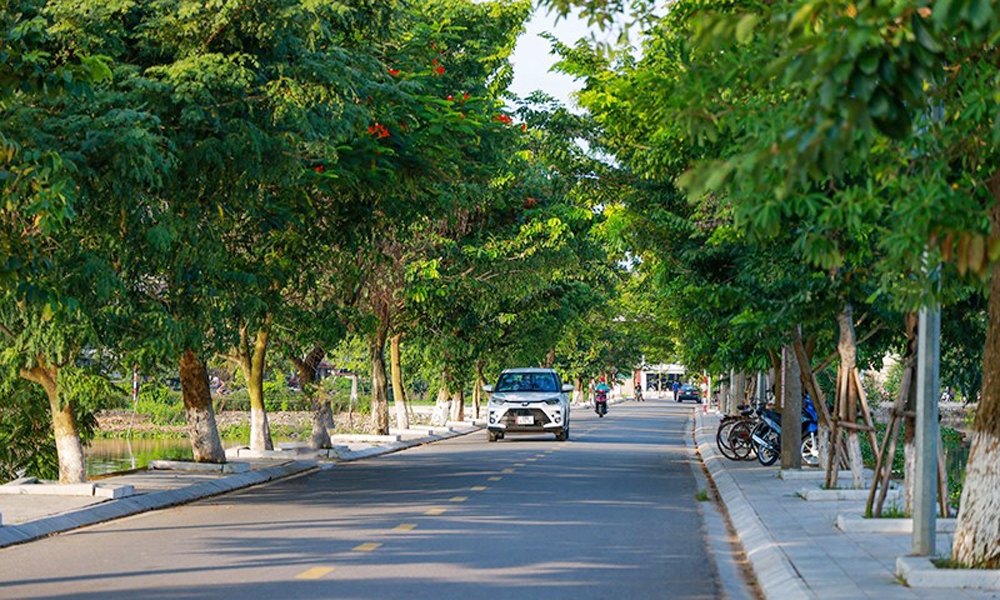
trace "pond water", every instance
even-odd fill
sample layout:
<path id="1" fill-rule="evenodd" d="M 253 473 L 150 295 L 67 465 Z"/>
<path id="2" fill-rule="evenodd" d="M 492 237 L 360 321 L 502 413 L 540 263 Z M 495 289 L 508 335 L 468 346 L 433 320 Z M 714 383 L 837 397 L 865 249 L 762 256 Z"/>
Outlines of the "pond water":
<path id="1" fill-rule="evenodd" d="M 193 456 L 189 440 L 185 439 L 139 439 L 130 441 L 122 439 L 105 439 L 93 440 L 85 450 L 88 476 L 98 475 L 146 467 L 151 460 L 191 460 Z M 228 448 L 247 445 L 244 440 L 223 439 L 223 447 Z M 275 444 L 286 440 L 274 438 Z"/>

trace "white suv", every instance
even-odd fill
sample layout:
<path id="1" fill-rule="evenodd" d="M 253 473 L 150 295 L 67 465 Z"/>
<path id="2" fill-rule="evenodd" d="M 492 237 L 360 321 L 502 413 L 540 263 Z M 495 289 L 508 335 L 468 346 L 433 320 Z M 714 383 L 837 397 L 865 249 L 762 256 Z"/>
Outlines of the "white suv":
<path id="1" fill-rule="evenodd" d="M 570 402 L 569 393 L 574 389 L 571 384 L 562 385 L 557 373 L 552 369 L 531 368 L 507 369 L 501 373 L 496 386 L 484 386 L 483 390 L 491 395 L 488 405 L 488 440 L 493 442 L 504 437 L 506 433 L 529 433 L 550 432 L 555 434 L 557 440 L 564 441 L 570 437 Z"/>

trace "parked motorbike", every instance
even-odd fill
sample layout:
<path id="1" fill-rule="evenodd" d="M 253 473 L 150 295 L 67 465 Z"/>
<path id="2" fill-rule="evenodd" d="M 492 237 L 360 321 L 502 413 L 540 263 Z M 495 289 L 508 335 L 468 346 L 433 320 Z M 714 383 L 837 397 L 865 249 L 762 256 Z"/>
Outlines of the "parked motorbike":
<path id="1" fill-rule="evenodd" d="M 781 447 L 781 413 L 770 409 L 758 409 L 761 420 L 753 432 L 751 437 L 756 449 L 759 462 L 766 466 L 773 464 L 780 457 Z M 807 394 L 803 400 L 803 406 L 801 418 L 802 428 L 802 442 L 800 449 L 803 463 L 814 466 L 819 463 L 818 446 L 816 434 L 818 430 L 818 415 L 810 398 Z"/>
<path id="2" fill-rule="evenodd" d="M 595 411 L 601 419 L 608 412 L 608 402 L 607 391 L 597 390 L 595 393 Z"/>

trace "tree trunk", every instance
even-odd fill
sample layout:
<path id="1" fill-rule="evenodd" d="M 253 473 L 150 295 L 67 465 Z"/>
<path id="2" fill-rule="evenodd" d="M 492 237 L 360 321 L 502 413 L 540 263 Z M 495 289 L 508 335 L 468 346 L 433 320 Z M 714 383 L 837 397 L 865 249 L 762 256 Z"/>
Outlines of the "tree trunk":
<path id="1" fill-rule="evenodd" d="M 586 401 L 585 396 L 585 392 L 583 384 L 583 379 L 577 375 L 574 379 L 573 403 L 582 403 Z"/>
<path id="2" fill-rule="evenodd" d="M 556 350 L 553 346 L 550 350 L 547 355 L 544 367 L 552 369 L 555 363 L 557 355 L 556 354 Z"/>
<path id="3" fill-rule="evenodd" d="M 349 416 L 349 427 L 353 432 L 354 426 L 353 414 L 358 402 L 359 395 L 358 388 L 358 378 L 357 374 L 351 374 L 351 389 L 349 401 Z"/>
<path id="4" fill-rule="evenodd" d="M 783 365 L 781 355 L 773 351 L 769 351 L 769 355 L 772 365 L 774 388 L 773 392 L 775 400 L 776 410 L 780 411 L 784 396 L 783 386 L 784 374 Z M 794 363 L 798 366 L 798 360 Z M 794 353 L 794 349 L 790 350 Z"/>
<path id="5" fill-rule="evenodd" d="M 187 419 L 189 436 L 193 452 L 193 457 L 196 462 L 208 462 L 221 463 L 226 462 L 225 452 L 220 440 L 214 414 L 207 370 L 192 350 L 186 349 L 179 359 L 179 374 L 182 391 L 182 397 Z"/>
<path id="6" fill-rule="evenodd" d="M 918 313 L 910 312 L 905 315 L 905 332 L 907 343 L 902 359 L 903 368 L 912 370 L 910 378 L 911 384 L 908 388 L 904 403 L 903 432 L 904 478 L 904 509 L 907 514 L 912 514 L 913 488 L 915 480 L 916 456 L 915 436 L 916 432 L 916 366 L 919 320 Z M 887 460 L 893 460 L 890 456 Z"/>
<path id="7" fill-rule="evenodd" d="M 483 373 L 484 364 L 482 360 L 476 361 L 476 380 L 473 397 L 473 419 L 481 419 L 481 414 L 482 388 L 486 383 L 485 377 Z"/>
<path id="8" fill-rule="evenodd" d="M 316 388 L 316 371 L 325 354 L 322 346 L 316 345 L 305 358 L 292 357 L 292 361 L 298 371 L 299 379 L 303 394 L 309 399 L 311 408 L 311 424 L 310 447 L 316 449 L 332 448 L 329 431 L 332 420 L 329 405 Z"/>
<path id="9" fill-rule="evenodd" d="M 857 350 L 852 307 L 848 301 L 838 316 L 839 332 L 838 352 L 840 360 L 838 387 L 838 408 L 841 421 L 849 423 L 856 423 L 858 394 L 853 377 L 857 361 Z M 852 475 L 852 487 L 856 489 L 864 488 L 864 473 L 859 434 L 858 430 L 845 428 L 846 432 L 846 446 L 848 462 Z"/>
<path id="10" fill-rule="evenodd" d="M 273 450 L 273 444 L 270 432 L 263 392 L 263 381 L 269 335 L 272 319 L 271 315 L 267 315 L 264 325 L 257 331 L 252 349 L 248 347 L 245 330 L 241 331 L 241 346 L 239 350 L 239 356 L 242 373 L 247 382 L 250 399 L 251 415 L 250 449 L 257 451 Z"/>
<path id="11" fill-rule="evenodd" d="M 449 418 L 451 401 L 451 394 L 449 390 L 450 374 L 446 369 L 442 371 L 441 384 L 437 396 L 434 411 L 432 415 L 431 424 L 437 426 L 444 426 Z"/>
<path id="12" fill-rule="evenodd" d="M 408 429 L 410 425 L 407 402 L 401 369 L 401 362 L 400 343 L 402 334 L 397 333 L 390 338 L 390 366 L 393 394 L 393 399 L 396 415 L 396 427 L 403 429 Z"/>
<path id="13" fill-rule="evenodd" d="M 464 421 L 464 385 L 458 384 L 453 394 L 453 400 L 451 410 L 451 421 Z"/>
<path id="14" fill-rule="evenodd" d="M 958 563 L 976 568 L 993 569 L 1000 568 L 1000 262 L 992 265 L 988 313 L 988 325 L 984 352 L 982 390 L 974 424 L 965 482 L 963 488 L 953 546 L 953 559 Z M 991 210 L 991 231 L 994 237 L 1000 234 L 1000 177 L 995 176 L 989 186 L 995 202 Z"/>
<path id="15" fill-rule="evenodd" d="M 730 414 L 736 415 L 739 414 L 738 406 L 744 404 L 746 388 L 746 377 L 744 372 L 736 372 L 732 385 L 731 396 L 731 405 Z"/>
<path id="16" fill-rule="evenodd" d="M 802 401 L 802 387 L 799 375 L 800 370 L 794 349 L 787 346 L 782 350 L 782 380 L 787 382 L 783 387 L 783 393 L 781 419 L 781 469 L 801 469 L 801 454 L 800 449 L 802 441 L 801 425 Z"/>
<path id="17" fill-rule="evenodd" d="M 370 358 L 372 373 L 371 408 L 372 425 L 375 433 L 379 435 L 387 435 L 389 431 L 388 404 L 388 384 L 386 373 L 384 352 L 387 330 L 382 325 L 370 341 Z"/>
<path id="18" fill-rule="evenodd" d="M 44 357 L 39 356 L 35 367 L 21 371 L 21 377 L 38 384 L 44 389 L 49 402 L 53 431 L 56 444 L 60 483 L 81 483 L 86 481 L 86 470 L 84 454 L 71 402 L 62 402 L 58 382 L 60 367 L 48 364 Z"/>

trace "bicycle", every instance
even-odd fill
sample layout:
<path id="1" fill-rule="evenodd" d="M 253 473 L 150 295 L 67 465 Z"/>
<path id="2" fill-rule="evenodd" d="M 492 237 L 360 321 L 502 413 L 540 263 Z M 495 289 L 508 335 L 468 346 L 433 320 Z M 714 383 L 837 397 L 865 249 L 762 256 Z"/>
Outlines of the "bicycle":
<path id="1" fill-rule="evenodd" d="M 721 421 L 716 436 L 717 447 L 723 455 L 731 460 L 747 460 L 747 451 L 744 447 L 744 437 L 741 433 L 734 441 L 733 432 L 738 426 L 741 431 L 749 420 L 755 424 L 756 420 L 753 415 L 753 408 L 747 405 L 739 405 L 740 415 L 736 416 L 726 415 Z M 750 445 L 752 450 L 752 442 Z"/>

